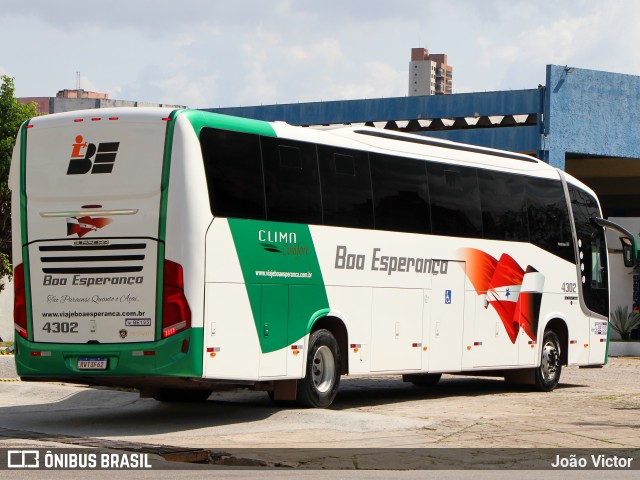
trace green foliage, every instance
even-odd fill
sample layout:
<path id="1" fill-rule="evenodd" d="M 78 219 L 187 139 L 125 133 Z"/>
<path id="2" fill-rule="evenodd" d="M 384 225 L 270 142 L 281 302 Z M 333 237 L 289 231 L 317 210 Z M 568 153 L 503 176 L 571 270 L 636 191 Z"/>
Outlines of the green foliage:
<path id="1" fill-rule="evenodd" d="M 640 326 L 640 313 L 634 311 L 630 312 L 627 306 L 623 307 L 619 306 L 611 313 L 610 320 L 611 327 L 618 332 L 623 340 L 629 340 L 632 330 Z"/>
<path id="2" fill-rule="evenodd" d="M 0 76 L 0 83 L 0 292 L 4 287 L 4 277 L 11 277 L 12 271 L 10 262 L 11 248 L 11 194 L 8 184 L 8 179 L 12 154 L 16 138 L 21 125 L 25 120 L 38 115 L 37 107 L 35 103 L 21 105 L 15 97 L 14 79 L 7 76 Z"/>

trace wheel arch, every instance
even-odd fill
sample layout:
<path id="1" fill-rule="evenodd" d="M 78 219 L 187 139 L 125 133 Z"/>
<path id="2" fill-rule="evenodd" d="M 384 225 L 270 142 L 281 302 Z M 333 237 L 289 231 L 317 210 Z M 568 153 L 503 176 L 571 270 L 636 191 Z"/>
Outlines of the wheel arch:
<path id="1" fill-rule="evenodd" d="M 549 330 L 553 331 L 557 336 L 560 343 L 561 352 L 560 353 L 561 361 L 562 365 L 567 365 L 568 363 L 569 338 L 567 325 L 564 319 L 557 317 L 553 317 L 547 321 L 543 330 L 541 331 L 542 335 Z"/>
<path id="2" fill-rule="evenodd" d="M 321 329 L 326 329 L 333 335 L 337 342 L 341 359 L 340 366 L 341 374 L 344 375 L 349 373 L 348 357 L 348 332 L 344 321 L 338 316 L 330 312 L 329 312 L 321 316 L 317 316 L 311 320 L 309 327 L 309 334 Z"/>

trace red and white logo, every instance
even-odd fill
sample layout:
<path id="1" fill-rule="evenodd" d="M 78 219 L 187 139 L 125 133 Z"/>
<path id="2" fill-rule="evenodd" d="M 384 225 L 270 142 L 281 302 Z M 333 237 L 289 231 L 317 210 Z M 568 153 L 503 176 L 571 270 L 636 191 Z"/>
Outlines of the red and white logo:
<path id="1" fill-rule="evenodd" d="M 100 229 L 113 222 L 110 218 L 103 217 L 93 218 L 89 216 L 85 216 L 81 217 L 67 217 L 67 236 L 76 235 L 80 238 L 89 233 Z"/>
<path id="2" fill-rule="evenodd" d="M 467 264 L 467 276 L 473 285 L 478 295 L 485 295 L 485 308 L 491 305 L 498 314 L 511 341 L 514 345 L 521 327 L 530 339 L 536 340 L 540 309 L 545 277 L 531 266 L 527 266 L 525 271 L 509 254 L 502 254 L 499 260 L 480 250 L 469 248 L 460 251 Z"/>

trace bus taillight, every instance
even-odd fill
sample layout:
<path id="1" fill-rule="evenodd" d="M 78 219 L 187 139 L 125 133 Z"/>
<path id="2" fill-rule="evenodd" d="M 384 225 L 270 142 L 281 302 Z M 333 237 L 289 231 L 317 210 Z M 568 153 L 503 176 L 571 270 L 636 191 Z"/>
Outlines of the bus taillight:
<path id="1" fill-rule="evenodd" d="M 191 312 L 186 298 L 184 292 L 183 271 L 182 266 L 177 263 L 165 259 L 164 267 L 163 303 L 162 324 L 162 337 L 166 338 L 175 334 L 191 326 Z"/>
<path id="2" fill-rule="evenodd" d="M 19 335 L 26 339 L 28 338 L 25 291 L 24 272 L 23 264 L 21 263 L 14 268 L 13 276 L 14 278 L 14 323 L 15 329 Z"/>

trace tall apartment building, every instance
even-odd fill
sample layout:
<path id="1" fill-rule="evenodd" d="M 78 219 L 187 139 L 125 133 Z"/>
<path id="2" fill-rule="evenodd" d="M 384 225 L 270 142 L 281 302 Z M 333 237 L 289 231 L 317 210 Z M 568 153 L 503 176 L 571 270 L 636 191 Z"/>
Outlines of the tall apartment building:
<path id="1" fill-rule="evenodd" d="M 409 76 L 409 87 L 408 92 L 409 96 L 435 95 L 438 94 L 451 94 L 453 86 L 453 68 L 447 64 L 447 58 L 446 54 L 429 54 L 428 50 L 424 48 L 412 48 Z"/>

